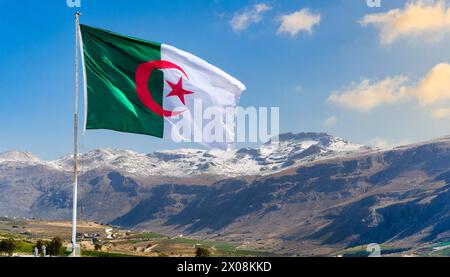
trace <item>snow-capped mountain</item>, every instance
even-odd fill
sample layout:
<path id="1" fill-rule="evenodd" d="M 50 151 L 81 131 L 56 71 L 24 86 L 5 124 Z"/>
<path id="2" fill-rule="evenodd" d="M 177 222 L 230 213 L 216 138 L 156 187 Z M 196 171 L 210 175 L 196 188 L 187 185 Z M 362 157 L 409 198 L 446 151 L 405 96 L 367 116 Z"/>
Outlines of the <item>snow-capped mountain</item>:
<path id="1" fill-rule="evenodd" d="M 350 143 L 345 140 L 323 133 L 300 133 L 296 134 L 286 133 L 279 136 L 278 140 L 273 139 L 258 148 L 245 148 L 225 151 L 219 150 L 181 149 L 155 152 L 150 154 L 145 154 L 124 150 L 100 149 L 81 154 L 79 158 L 79 169 L 83 172 L 99 168 L 110 168 L 137 175 L 148 176 L 153 175 L 179 177 L 192 176 L 206 174 L 224 176 L 265 175 L 299 164 L 337 155 L 344 155 L 358 151 L 366 151 L 371 149 L 365 146 Z M 55 161 L 41 161 L 29 153 L 9 152 L 0 155 L 0 163 L 7 161 L 13 162 L 17 161 L 41 164 L 61 170 L 71 170 L 73 158 L 68 156 Z"/>
<path id="2" fill-rule="evenodd" d="M 144 154 L 128 151 L 102 149 L 88 152 L 80 156 L 79 201 L 83 209 L 82 218 L 120 226 L 163 233 L 169 235 L 189 234 L 206 237 L 235 240 L 242 237 L 242 243 L 268 241 L 267 247 L 274 247 L 282 253 L 298 253 L 311 254 L 311 249 L 330 249 L 379 242 L 399 243 L 402 248 L 414 246 L 418 243 L 448 240 L 450 227 L 450 136 L 387 150 L 372 149 L 321 133 L 281 134 L 278 143 L 269 142 L 258 147 L 228 151 L 184 149 Z M 41 161 L 29 153 L 9 152 L 0 154 L 0 215 L 67 220 L 71 218 L 73 181 L 71 156 L 54 161 Z"/>
<path id="3" fill-rule="evenodd" d="M 9 152 L 0 153 L 0 163 L 5 162 L 21 162 L 25 163 L 29 162 L 33 163 L 34 162 L 39 162 L 39 158 L 32 154 L 32 153 L 27 152 L 11 151 L 7 151 Z"/>

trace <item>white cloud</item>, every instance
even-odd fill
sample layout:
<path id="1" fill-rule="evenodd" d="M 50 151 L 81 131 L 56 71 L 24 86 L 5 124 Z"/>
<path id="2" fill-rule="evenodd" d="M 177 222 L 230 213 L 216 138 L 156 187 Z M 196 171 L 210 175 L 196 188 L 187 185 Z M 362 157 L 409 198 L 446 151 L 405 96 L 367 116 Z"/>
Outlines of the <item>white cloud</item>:
<path id="1" fill-rule="evenodd" d="M 235 31 L 241 31 L 246 29 L 252 24 L 257 23 L 261 21 L 264 13 L 271 9 L 272 8 L 268 5 L 263 3 L 258 3 L 260 4 L 255 4 L 252 8 L 248 9 L 244 10 L 246 11 L 236 13 L 230 22 L 230 23 L 232 27 Z"/>
<path id="2" fill-rule="evenodd" d="M 433 68 L 425 77 L 419 84 L 415 89 L 417 95 L 420 102 L 423 106 L 431 105 L 445 101 L 450 100 L 450 64 L 444 63 L 440 63 Z"/>
<path id="3" fill-rule="evenodd" d="M 431 113 L 432 117 L 439 120 L 443 119 L 447 119 L 450 118 L 450 108 L 436 108 L 431 111 Z"/>
<path id="4" fill-rule="evenodd" d="M 408 90 L 405 85 L 409 78 L 402 76 L 397 76 L 395 77 L 390 77 L 380 81 L 372 82 L 367 79 L 362 80 L 359 84 L 354 83 L 348 88 L 342 91 L 335 91 L 329 96 L 328 100 L 339 105 L 346 107 L 363 111 L 369 111 L 378 106 L 385 104 L 395 103 L 404 99 L 408 95 Z"/>
<path id="5" fill-rule="evenodd" d="M 397 142 L 392 142 L 383 138 L 379 137 L 378 137 L 369 141 L 369 145 L 382 149 L 391 149 L 400 146 L 407 145 L 411 143 L 409 140 L 405 139 L 401 140 Z"/>
<path id="6" fill-rule="evenodd" d="M 311 12 L 307 7 L 298 11 L 294 12 L 290 14 L 280 16 L 279 20 L 282 22 L 277 32 L 280 34 L 287 33 L 294 37 L 300 32 L 304 32 L 312 34 L 314 26 L 319 24 L 321 20 L 321 15 Z"/>
<path id="7" fill-rule="evenodd" d="M 389 44 L 399 38 L 406 37 L 431 36 L 435 39 L 450 31 L 450 8 L 446 5 L 445 1 L 440 0 L 436 1 L 428 1 L 418 0 L 416 1 L 408 2 L 403 9 L 393 9 L 384 13 L 378 13 L 365 15 L 360 21 L 360 24 L 364 26 L 371 25 L 375 26 L 379 31 L 380 40 L 382 44 Z"/>
<path id="8" fill-rule="evenodd" d="M 335 116 L 331 116 L 327 118 L 326 118 L 323 124 L 325 127 L 329 128 L 335 126 L 338 122 L 338 118 Z"/>
<path id="9" fill-rule="evenodd" d="M 343 107 L 366 112 L 370 111 L 378 106 L 392 104 L 409 99 L 415 99 L 420 108 L 430 112 L 432 117 L 436 119 L 441 119 L 450 118 L 450 64 L 444 63 L 440 63 L 435 66 L 420 80 L 412 83 L 407 77 L 401 76 L 389 77 L 380 81 L 372 81 L 365 79 L 359 83 L 353 83 L 350 87 L 340 91 L 335 91 L 330 94 L 328 101 Z"/>

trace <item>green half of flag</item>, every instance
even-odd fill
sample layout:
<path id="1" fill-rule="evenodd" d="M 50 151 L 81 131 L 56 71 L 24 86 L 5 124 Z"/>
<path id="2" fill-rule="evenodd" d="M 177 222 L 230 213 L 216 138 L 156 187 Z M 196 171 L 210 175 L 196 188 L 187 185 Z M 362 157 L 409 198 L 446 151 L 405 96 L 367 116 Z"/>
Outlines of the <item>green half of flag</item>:
<path id="1" fill-rule="evenodd" d="M 164 118 L 147 108 L 140 100 L 136 91 L 135 76 L 138 66 L 146 62 L 161 60 L 161 44 L 135 39 L 84 25 L 80 25 L 82 41 L 83 57 L 85 69 L 86 108 L 85 129 L 107 129 L 124 132 L 143 134 L 159 137 L 163 137 L 164 129 Z M 156 69 L 151 75 L 148 81 L 148 88 L 152 93 L 152 97 L 158 105 L 162 107 L 163 99 L 164 76 L 162 71 Z"/>

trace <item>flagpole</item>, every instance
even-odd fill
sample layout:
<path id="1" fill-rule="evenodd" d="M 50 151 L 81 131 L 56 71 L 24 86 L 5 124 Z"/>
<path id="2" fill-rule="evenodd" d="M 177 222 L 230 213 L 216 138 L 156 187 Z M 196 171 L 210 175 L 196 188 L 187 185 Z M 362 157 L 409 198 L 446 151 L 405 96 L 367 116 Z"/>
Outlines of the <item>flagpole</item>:
<path id="1" fill-rule="evenodd" d="M 77 197 L 78 175 L 78 98 L 79 90 L 78 86 L 79 80 L 79 66 L 78 62 L 79 38 L 79 16 L 82 14 L 79 12 L 75 12 L 75 26 L 76 28 L 75 37 L 75 97 L 74 125 L 74 166 L 73 170 L 74 170 L 73 196 L 72 219 L 72 255 L 70 256 L 76 257 L 80 254 L 78 250 L 79 249 L 76 243 L 77 206 Z"/>

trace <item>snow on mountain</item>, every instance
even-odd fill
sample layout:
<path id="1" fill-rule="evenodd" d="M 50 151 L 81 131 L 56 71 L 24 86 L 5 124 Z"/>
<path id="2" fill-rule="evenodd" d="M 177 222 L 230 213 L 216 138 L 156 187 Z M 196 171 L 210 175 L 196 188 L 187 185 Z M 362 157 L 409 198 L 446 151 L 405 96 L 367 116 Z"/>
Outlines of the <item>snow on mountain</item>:
<path id="1" fill-rule="evenodd" d="M 11 151 L 7 151 L 9 152 L 0 153 L 0 163 L 9 162 L 39 162 L 39 159 L 31 153 L 27 152 Z"/>
<path id="2" fill-rule="evenodd" d="M 219 150 L 182 149 L 162 151 L 146 154 L 123 150 L 102 149 L 90 151 L 79 156 L 79 169 L 83 172 L 99 168 L 109 168 L 126 172 L 130 174 L 145 176 L 157 175 L 162 176 L 185 177 L 205 174 L 226 176 L 263 175 L 275 172 L 300 163 L 310 162 L 318 159 L 351 153 L 371 149 L 365 146 L 350 143 L 340 138 L 334 137 L 324 133 L 300 133 L 296 134 L 289 133 L 280 135 L 278 141 L 272 140 L 257 148 L 246 148 L 225 151 Z M 55 161 L 40 161 L 29 153 L 11 152 L 16 154 L 0 153 L 0 162 L 7 160 L 26 161 L 32 163 L 38 163 L 62 170 L 71 170 L 73 159 L 71 155 Z"/>

